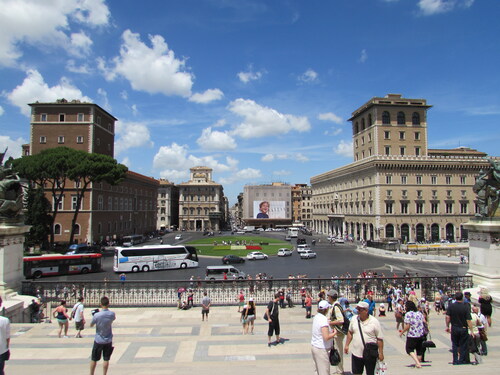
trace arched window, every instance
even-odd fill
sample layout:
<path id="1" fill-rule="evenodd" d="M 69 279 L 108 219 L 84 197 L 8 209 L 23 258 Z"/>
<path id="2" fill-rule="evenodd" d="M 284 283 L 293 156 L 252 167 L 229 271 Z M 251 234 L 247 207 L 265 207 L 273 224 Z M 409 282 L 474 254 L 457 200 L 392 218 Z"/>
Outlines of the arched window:
<path id="1" fill-rule="evenodd" d="M 54 234 L 57 235 L 61 235 L 61 229 L 62 229 L 60 224 L 55 224 L 54 227 Z"/>
<path id="2" fill-rule="evenodd" d="M 80 235 L 80 226 L 79 224 L 75 224 L 74 229 L 74 234 L 76 235 Z"/>
<path id="3" fill-rule="evenodd" d="M 412 124 L 415 125 L 420 125 L 420 116 L 418 112 L 414 112 L 412 116 Z"/>
<path id="4" fill-rule="evenodd" d="M 388 111 L 384 111 L 382 114 L 382 124 L 390 124 L 390 115 Z"/>
<path id="5" fill-rule="evenodd" d="M 368 114 L 368 124 L 370 127 L 373 123 L 372 115 L 370 114 Z"/>
<path id="6" fill-rule="evenodd" d="M 386 238 L 394 238 L 394 226 L 392 224 L 388 224 L 385 229 L 386 233 Z"/>
<path id="7" fill-rule="evenodd" d="M 400 125 L 404 125 L 405 123 L 405 116 L 404 112 L 400 111 L 399 113 L 398 111 L 397 118 L 397 124 Z"/>
<path id="8" fill-rule="evenodd" d="M 365 121 L 364 117 L 361 121 L 361 129 L 362 131 L 365 130 Z"/>

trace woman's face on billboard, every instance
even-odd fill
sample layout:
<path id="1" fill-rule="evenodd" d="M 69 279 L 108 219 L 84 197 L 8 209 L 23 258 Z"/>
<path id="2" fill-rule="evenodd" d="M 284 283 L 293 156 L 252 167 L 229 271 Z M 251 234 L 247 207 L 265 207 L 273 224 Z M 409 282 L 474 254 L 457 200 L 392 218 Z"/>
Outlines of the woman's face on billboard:
<path id="1" fill-rule="evenodd" d="M 269 204 L 268 202 L 264 202 L 262 203 L 261 203 L 260 207 L 260 211 L 263 213 L 268 213 L 269 209 Z"/>

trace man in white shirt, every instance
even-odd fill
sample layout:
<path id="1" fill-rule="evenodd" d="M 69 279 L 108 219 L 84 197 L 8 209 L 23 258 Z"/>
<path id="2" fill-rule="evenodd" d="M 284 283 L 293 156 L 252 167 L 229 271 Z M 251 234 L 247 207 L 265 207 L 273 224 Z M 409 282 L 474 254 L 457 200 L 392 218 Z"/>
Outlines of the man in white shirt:
<path id="1" fill-rule="evenodd" d="M 4 375 L 4 371 L 5 361 L 9 359 L 10 355 L 9 347 L 10 343 L 10 322 L 8 318 L 0 316 L 0 375 Z M 0 308 L 2 304 L 2 299 L 0 296 Z"/>
<path id="2" fill-rule="evenodd" d="M 75 327 L 77 332 L 75 336 L 77 338 L 82 338 L 81 333 L 81 332 L 84 328 L 85 324 L 84 311 L 84 299 L 83 297 L 79 297 L 77 303 L 73 306 L 71 317 L 74 319 L 75 323 Z"/>

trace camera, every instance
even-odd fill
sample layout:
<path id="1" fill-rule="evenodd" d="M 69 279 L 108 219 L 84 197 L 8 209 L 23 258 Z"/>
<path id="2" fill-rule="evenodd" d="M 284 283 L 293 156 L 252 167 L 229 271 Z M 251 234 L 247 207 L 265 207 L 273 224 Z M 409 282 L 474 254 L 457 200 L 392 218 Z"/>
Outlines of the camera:
<path id="1" fill-rule="evenodd" d="M 92 316 L 99 312 L 101 310 L 97 309 L 95 309 L 91 310 L 91 312 Z"/>

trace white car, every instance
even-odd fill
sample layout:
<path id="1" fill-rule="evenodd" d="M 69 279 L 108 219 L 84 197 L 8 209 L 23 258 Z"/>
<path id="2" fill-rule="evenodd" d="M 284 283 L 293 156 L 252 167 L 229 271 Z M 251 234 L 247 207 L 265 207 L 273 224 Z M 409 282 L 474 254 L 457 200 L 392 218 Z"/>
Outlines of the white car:
<path id="1" fill-rule="evenodd" d="M 297 245 L 297 251 L 299 254 L 305 251 L 311 251 L 311 250 L 308 244 L 301 244 Z"/>
<path id="2" fill-rule="evenodd" d="M 175 240 L 181 240 L 182 238 L 182 234 L 179 234 L 175 236 Z"/>
<path id="3" fill-rule="evenodd" d="M 291 256 L 293 252 L 291 249 L 285 248 L 280 248 L 278 251 L 277 256 L 282 257 Z"/>
<path id="4" fill-rule="evenodd" d="M 311 250 L 306 250 L 300 253 L 300 257 L 301 259 L 305 259 L 316 258 L 316 253 Z"/>
<path id="5" fill-rule="evenodd" d="M 345 242 L 343 238 L 339 237 L 335 239 L 335 242 L 338 243 L 343 243 Z"/>
<path id="6" fill-rule="evenodd" d="M 268 259 L 268 256 L 265 254 L 261 252 L 255 251 L 256 252 L 252 252 L 248 254 L 247 254 L 246 258 L 249 260 L 267 259 Z"/>

